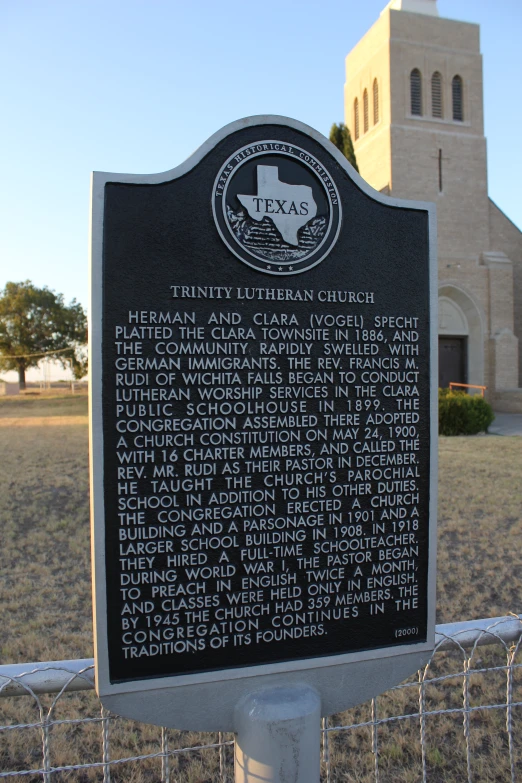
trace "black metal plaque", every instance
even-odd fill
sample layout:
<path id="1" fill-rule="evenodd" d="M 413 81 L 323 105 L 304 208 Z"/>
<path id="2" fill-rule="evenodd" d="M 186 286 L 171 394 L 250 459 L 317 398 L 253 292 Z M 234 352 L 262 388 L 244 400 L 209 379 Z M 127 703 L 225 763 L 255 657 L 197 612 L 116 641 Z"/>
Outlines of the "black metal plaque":
<path id="1" fill-rule="evenodd" d="M 102 567 L 97 576 L 107 613 L 97 617 L 98 632 L 107 642 L 108 681 L 116 683 L 354 654 L 385 648 L 409 649 L 428 642 L 430 502 L 430 319 L 429 210 L 373 194 L 326 143 L 284 123 L 264 123 L 235 127 L 181 174 L 147 184 L 107 175 L 100 193 L 100 364 L 92 367 L 100 378 L 100 399 L 92 422 L 102 445 L 100 499 Z"/>

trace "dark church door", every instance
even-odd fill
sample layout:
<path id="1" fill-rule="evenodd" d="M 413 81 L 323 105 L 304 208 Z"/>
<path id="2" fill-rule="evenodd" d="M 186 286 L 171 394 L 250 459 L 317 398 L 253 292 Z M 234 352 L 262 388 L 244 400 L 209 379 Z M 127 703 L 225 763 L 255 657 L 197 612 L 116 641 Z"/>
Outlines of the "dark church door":
<path id="1" fill-rule="evenodd" d="M 463 383 L 467 383 L 466 368 L 466 338 L 458 337 L 439 337 L 439 387 L 443 388 L 448 387 L 450 382 Z"/>

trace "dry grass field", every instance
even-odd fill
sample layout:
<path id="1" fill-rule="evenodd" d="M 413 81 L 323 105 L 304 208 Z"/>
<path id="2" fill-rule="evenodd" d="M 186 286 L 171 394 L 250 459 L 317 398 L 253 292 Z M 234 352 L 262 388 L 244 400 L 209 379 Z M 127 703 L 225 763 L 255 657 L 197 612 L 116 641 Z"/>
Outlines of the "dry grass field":
<path id="1" fill-rule="evenodd" d="M 87 406 L 86 396 L 0 399 L 0 523 L 2 531 L 0 553 L 0 663 L 92 657 L 88 483 Z M 522 438 L 479 436 L 468 438 L 443 438 L 440 443 L 438 595 L 438 623 L 481 618 L 521 611 Z M 472 713 L 471 722 L 473 781 L 510 780 L 504 710 Z M 429 719 L 426 732 L 428 779 L 437 782 L 467 779 L 461 714 L 447 714 Z M 389 725 L 380 729 L 380 783 L 418 781 L 421 777 L 418 719 Z M 373 759 L 369 728 L 330 734 L 333 781 L 373 781 Z M 52 729 L 51 756 L 53 765 L 76 763 L 80 746 L 82 762 L 100 760 L 100 725 L 81 727 L 66 724 Z M 41 763 L 41 734 L 36 730 L 0 732 L 0 770 L 35 768 Z M 111 730 L 112 754 L 120 756 L 159 751 L 159 729 L 117 720 Z M 216 750 L 197 755 L 181 755 L 171 761 L 172 778 L 193 783 L 217 780 L 218 758 Z M 505 698 L 505 672 L 472 675 L 470 686 L 472 704 L 502 703 Z M 426 688 L 427 708 L 459 707 L 462 703 L 462 676 Z M 114 767 L 111 780 L 138 783 L 160 780 L 160 760 Z M 418 711 L 418 689 L 412 688 L 379 698 L 379 717 Z M 38 714 L 27 697 L 0 700 L 1 725 L 37 720 Z M 76 718 L 79 712 L 100 716 L 92 692 L 61 697 L 55 717 Z M 473 664 L 478 668 L 506 663 L 497 647 L 478 649 Z M 462 655 L 441 654 L 431 674 L 462 671 Z M 101 780 L 100 768 L 52 775 L 54 782 Z M 217 736 L 172 732 L 170 746 L 215 741 Z M 331 719 L 330 726 L 371 719 L 367 705 Z M 518 749 L 517 768 L 522 775 L 522 756 Z M 41 780 L 41 776 L 25 776 L 19 780 Z"/>

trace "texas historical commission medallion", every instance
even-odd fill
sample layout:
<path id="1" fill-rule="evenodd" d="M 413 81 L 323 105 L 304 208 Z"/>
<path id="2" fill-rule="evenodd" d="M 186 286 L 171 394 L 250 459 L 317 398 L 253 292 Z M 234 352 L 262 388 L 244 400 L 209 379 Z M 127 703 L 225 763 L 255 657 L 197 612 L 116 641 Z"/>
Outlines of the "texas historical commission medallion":
<path id="1" fill-rule="evenodd" d="M 288 275 L 301 273 L 319 264 L 333 248 L 341 228 L 341 209 L 339 195 L 333 179 L 320 161 L 304 149 L 280 141 L 266 140 L 249 145 L 237 150 L 224 164 L 216 177 L 212 197 L 213 214 L 220 236 L 228 247 L 241 261 L 258 270 L 272 275 Z"/>

